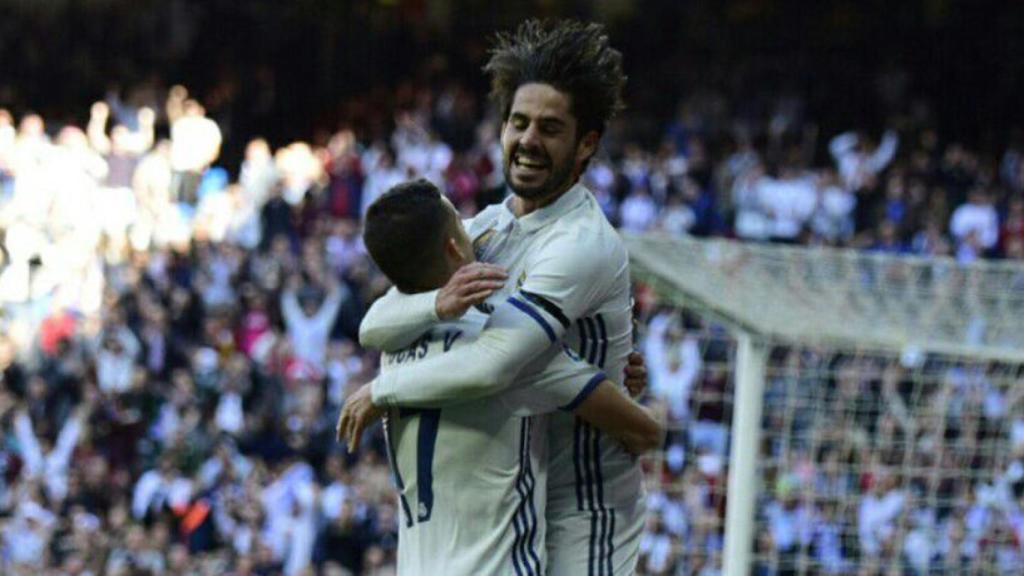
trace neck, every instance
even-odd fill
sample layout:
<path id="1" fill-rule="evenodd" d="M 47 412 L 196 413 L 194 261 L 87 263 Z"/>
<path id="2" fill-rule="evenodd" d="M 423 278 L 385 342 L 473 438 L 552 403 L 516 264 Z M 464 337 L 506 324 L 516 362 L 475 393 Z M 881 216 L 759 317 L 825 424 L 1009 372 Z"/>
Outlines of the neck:
<path id="1" fill-rule="evenodd" d="M 562 189 L 541 197 L 529 199 L 516 195 L 513 200 L 513 212 L 517 217 L 521 217 L 552 204 L 574 186 L 577 180 L 573 178 L 566 187 Z"/>

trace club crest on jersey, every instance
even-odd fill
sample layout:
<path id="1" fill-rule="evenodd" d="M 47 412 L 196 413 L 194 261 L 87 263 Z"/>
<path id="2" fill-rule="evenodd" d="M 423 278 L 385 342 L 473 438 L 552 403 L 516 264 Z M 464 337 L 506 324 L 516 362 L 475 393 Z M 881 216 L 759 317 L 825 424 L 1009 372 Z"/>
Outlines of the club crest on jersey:
<path id="1" fill-rule="evenodd" d="M 473 249 L 477 259 L 481 259 L 489 244 L 496 234 L 495 228 L 489 228 L 473 240 Z"/>
<path id="2" fill-rule="evenodd" d="M 516 285 L 516 289 L 517 291 L 521 289 L 525 282 L 527 276 L 525 271 L 526 270 L 522 271 L 517 280 Z"/>

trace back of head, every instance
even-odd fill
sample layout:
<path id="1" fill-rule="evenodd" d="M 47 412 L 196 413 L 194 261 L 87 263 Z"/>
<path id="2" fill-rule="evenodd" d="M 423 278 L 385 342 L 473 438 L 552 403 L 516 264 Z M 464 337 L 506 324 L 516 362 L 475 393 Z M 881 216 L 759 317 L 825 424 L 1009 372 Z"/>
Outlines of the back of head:
<path id="1" fill-rule="evenodd" d="M 491 98 L 498 107 L 503 119 L 507 119 L 516 92 L 520 86 L 532 83 L 547 84 L 570 96 L 573 114 L 578 121 L 578 136 L 593 131 L 603 133 L 606 123 L 623 108 L 622 93 L 626 80 L 623 70 L 621 53 L 610 46 L 609 39 L 602 25 L 594 23 L 583 23 L 571 20 L 548 22 L 529 20 L 519 26 L 514 34 L 498 34 L 490 59 L 483 70 L 491 76 Z"/>
<path id="2" fill-rule="evenodd" d="M 435 185 L 423 178 L 394 186 L 368 207 L 364 225 L 364 241 L 370 255 L 381 270 L 402 292 L 413 293 L 433 289 L 442 284 L 445 270 L 444 246 L 454 215 Z"/>

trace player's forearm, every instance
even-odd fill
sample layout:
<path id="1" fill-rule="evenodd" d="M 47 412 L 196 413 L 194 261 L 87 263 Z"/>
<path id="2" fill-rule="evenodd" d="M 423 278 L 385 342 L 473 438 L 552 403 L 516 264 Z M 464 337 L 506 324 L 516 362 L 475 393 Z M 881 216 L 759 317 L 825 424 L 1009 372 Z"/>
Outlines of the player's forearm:
<path id="1" fill-rule="evenodd" d="M 380 375 L 372 384 L 373 404 L 379 406 L 440 405 L 482 398 L 502 392 L 510 386 L 522 369 L 546 350 L 559 341 L 561 335 L 545 324 L 538 323 L 537 319 L 525 313 L 516 305 L 510 302 L 495 309 L 477 340 L 448 353 L 396 366 Z"/>
<path id="2" fill-rule="evenodd" d="M 645 408 L 631 399 L 616 384 L 606 380 L 600 384 L 576 410 L 575 414 L 600 430 L 608 434 L 623 444 L 629 452 L 639 455 L 658 447 L 663 443 L 665 431 L 661 423 Z"/>
<path id="3" fill-rule="evenodd" d="M 411 363 L 383 373 L 372 384 L 373 403 L 377 406 L 438 407 L 484 398 L 505 391 L 513 382 L 523 366 L 550 346 L 547 340 L 506 325 L 491 327 L 476 341 L 461 348 L 455 353 L 437 355 L 418 363 Z"/>
<path id="4" fill-rule="evenodd" d="M 359 333 L 360 344 L 365 348 L 380 350 L 394 350 L 408 345 L 438 321 L 435 306 L 437 291 L 426 292 L 417 294 L 404 294 L 393 288 L 370 307 L 360 324 Z"/>

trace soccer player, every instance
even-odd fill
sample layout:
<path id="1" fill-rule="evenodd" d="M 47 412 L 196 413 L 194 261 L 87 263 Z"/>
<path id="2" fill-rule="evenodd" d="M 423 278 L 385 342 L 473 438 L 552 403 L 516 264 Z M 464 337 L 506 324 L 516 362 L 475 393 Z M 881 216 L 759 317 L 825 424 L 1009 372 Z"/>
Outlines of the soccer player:
<path id="1" fill-rule="evenodd" d="M 608 121 L 621 107 L 621 91 L 625 81 L 619 52 L 610 47 L 601 25 L 563 22 L 548 25 L 528 20 L 513 34 L 500 35 L 485 70 L 491 75 L 492 96 L 502 115 L 503 170 L 513 196 L 483 211 L 470 222 L 469 231 L 478 259 L 508 268 L 510 282 L 486 303 L 495 310 L 476 342 L 456 351 L 384 373 L 347 402 L 340 424 L 358 429 L 377 407 L 413 399 L 441 402 L 460 396 L 460 373 L 470 361 L 489 371 L 473 379 L 490 383 L 489 394 L 504 389 L 530 360 L 550 348 L 566 346 L 614 378 L 620 379 L 631 348 L 631 305 L 627 252 L 591 194 L 578 180 L 596 149 Z M 554 415 L 549 432 L 549 479 L 547 501 L 549 575 L 632 575 L 644 519 L 640 468 L 622 446 L 570 415 Z M 386 348 L 407 339 L 418 327 L 438 320 L 439 292 L 407 296 L 393 290 L 372 307 L 360 328 L 363 346 Z M 479 295 L 494 274 L 483 268 L 472 285 Z M 508 319 L 506 324 L 495 325 L 496 318 Z"/>
<path id="2" fill-rule="evenodd" d="M 546 486 L 543 424 L 528 416 L 560 409 L 574 412 L 612 434 L 637 454 L 657 445 L 664 435 L 658 423 L 593 366 L 553 346 L 521 370 L 510 388 L 499 395 L 436 409 L 428 402 L 406 401 L 390 411 L 385 430 L 392 470 L 400 492 L 400 523 L 398 564 L 399 574 L 491 575 L 544 573 L 545 553 L 544 497 Z M 421 180 L 394 187 L 369 207 L 363 236 L 368 250 L 383 271 L 404 293 L 415 294 L 443 286 L 454 272 L 475 259 L 472 246 L 454 208 L 431 183 Z M 509 323 L 503 315 L 513 314 L 513 325 L 520 312 L 512 310 L 496 311 L 491 318 L 478 310 L 470 310 L 456 321 L 438 323 L 404 348 L 382 354 L 383 373 L 457 351 L 474 340 L 487 320 L 494 330 Z M 469 361 L 462 366 L 462 393 L 468 398 L 488 383 L 474 382 L 474 375 L 487 378 L 487 371 Z"/>

